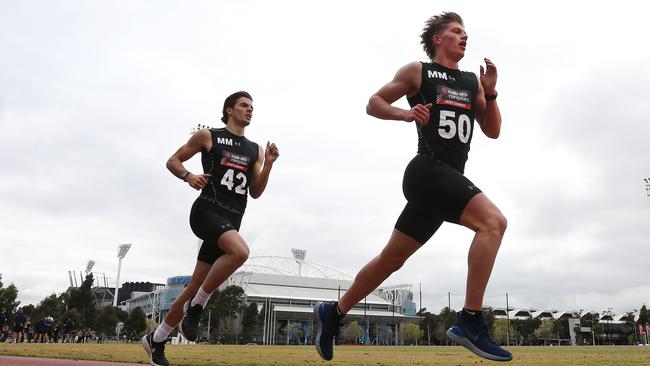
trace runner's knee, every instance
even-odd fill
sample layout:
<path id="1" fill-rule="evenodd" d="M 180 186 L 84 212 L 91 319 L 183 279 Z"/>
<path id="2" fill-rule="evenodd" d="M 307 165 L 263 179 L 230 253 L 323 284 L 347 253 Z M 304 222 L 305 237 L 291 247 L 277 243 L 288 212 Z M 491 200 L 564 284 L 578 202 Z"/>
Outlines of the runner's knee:
<path id="1" fill-rule="evenodd" d="M 480 229 L 482 231 L 492 233 L 500 237 L 503 236 L 507 227 L 507 220 L 503 214 L 497 210 L 496 212 L 493 212 L 486 216 L 482 221 Z"/>
<path id="2" fill-rule="evenodd" d="M 245 263 L 249 256 L 250 252 L 249 248 L 246 246 L 241 246 L 234 250 L 230 253 L 229 253 L 232 257 L 234 261 L 240 265 L 242 265 Z"/>

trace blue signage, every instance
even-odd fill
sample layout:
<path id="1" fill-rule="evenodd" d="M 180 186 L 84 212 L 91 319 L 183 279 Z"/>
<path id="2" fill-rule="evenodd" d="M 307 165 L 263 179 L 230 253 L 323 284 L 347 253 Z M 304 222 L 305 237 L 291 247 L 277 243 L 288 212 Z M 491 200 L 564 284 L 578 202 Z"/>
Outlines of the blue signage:
<path id="1" fill-rule="evenodd" d="M 189 284 L 191 277 L 192 276 L 174 276 L 176 277 L 171 277 L 167 279 L 167 286 L 176 286 L 181 285 L 185 287 Z"/>

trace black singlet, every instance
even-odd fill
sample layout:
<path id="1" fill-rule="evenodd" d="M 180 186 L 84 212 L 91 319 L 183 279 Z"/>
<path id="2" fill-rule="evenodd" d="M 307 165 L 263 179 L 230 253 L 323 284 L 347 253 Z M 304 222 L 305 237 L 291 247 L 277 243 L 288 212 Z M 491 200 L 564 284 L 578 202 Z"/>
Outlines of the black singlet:
<path id="1" fill-rule="evenodd" d="M 429 122 L 426 126 L 416 125 L 418 129 L 418 154 L 427 156 L 446 163 L 462 173 L 467 159 L 474 128 L 475 108 L 476 97 L 478 90 L 478 81 L 474 73 L 447 68 L 437 63 L 426 63 L 422 62 L 421 86 L 419 93 L 407 98 L 411 108 L 417 104 L 425 104 L 432 103 Z"/>
<path id="2" fill-rule="evenodd" d="M 208 178 L 208 183 L 203 189 L 199 197 L 200 198 L 215 204 L 222 208 L 242 216 L 247 205 L 248 188 L 251 181 L 254 166 L 259 156 L 259 148 L 257 144 L 242 136 L 234 135 L 225 128 L 210 130 L 212 141 L 212 147 L 210 151 L 202 153 L 202 162 L 204 173 L 212 175 Z"/>

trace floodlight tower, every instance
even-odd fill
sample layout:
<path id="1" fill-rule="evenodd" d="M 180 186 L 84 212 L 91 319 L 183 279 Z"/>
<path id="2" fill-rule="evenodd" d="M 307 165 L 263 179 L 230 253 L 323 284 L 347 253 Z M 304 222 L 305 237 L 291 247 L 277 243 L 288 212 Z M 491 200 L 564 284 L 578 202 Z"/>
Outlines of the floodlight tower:
<path id="1" fill-rule="evenodd" d="M 87 265 L 85 271 L 86 275 L 88 275 L 90 273 L 96 262 L 93 260 L 88 260 Z"/>
<path id="2" fill-rule="evenodd" d="M 122 260 L 125 256 L 130 248 L 132 244 L 130 243 L 126 243 L 128 244 L 121 244 L 118 248 L 118 254 L 117 256 L 119 260 L 118 262 L 118 266 L 116 284 L 113 303 L 113 306 L 117 306 L 118 295 L 121 266 Z"/>
<path id="3" fill-rule="evenodd" d="M 298 268 L 299 276 L 303 276 L 302 275 L 301 271 L 303 262 L 305 260 L 306 256 L 306 250 L 300 249 L 296 249 L 292 248 L 291 250 L 294 258 L 298 264 Z"/>
<path id="4" fill-rule="evenodd" d="M 194 127 L 190 133 L 191 134 L 193 134 L 203 129 L 213 129 L 210 126 L 199 123 L 198 123 L 196 127 Z"/>

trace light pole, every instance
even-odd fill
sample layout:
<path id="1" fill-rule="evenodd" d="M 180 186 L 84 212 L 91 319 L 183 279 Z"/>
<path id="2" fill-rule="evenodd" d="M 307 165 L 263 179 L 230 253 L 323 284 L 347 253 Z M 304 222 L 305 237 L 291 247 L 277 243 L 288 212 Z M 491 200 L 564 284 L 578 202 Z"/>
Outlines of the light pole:
<path id="1" fill-rule="evenodd" d="M 507 345 L 510 346 L 510 330 L 509 307 L 508 294 L 506 291 L 506 306 L 507 324 L 507 329 L 506 333 L 507 339 Z"/>
<path id="2" fill-rule="evenodd" d="M 119 260 L 118 263 L 117 277 L 116 282 L 115 293 L 113 303 L 113 307 L 117 306 L 118 297 L 119 283 L 121 267 L 122 260 L 125 256 L 130 248 L 132 244 L 130 243 L 126 243 L 128 244 L 121 244 L 118 248 L 118 254 L 117 256 Z"/>
<path id="3" fill-rule="evenodd" d="M 92 270 L 96 262 L 93 260 L 88 260 L 85 271 L 85 274 L 88 275 Z"/>
<path id="4" fill-rule="evenodd" d="M 306 250 L 292 248 L 291 250 L 294 258 L 297 264 L 298 264 L 298 268 L 299 276 L 302 276 L 302 265 L 306 257 Z"/>

